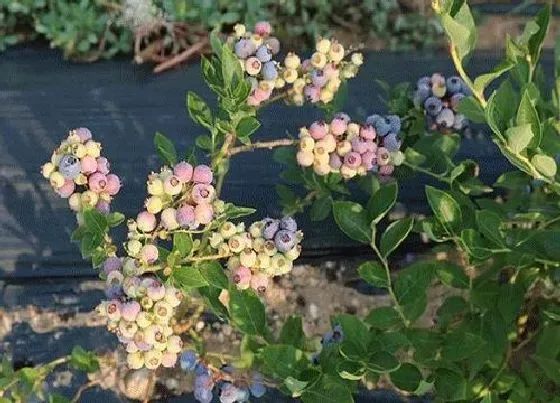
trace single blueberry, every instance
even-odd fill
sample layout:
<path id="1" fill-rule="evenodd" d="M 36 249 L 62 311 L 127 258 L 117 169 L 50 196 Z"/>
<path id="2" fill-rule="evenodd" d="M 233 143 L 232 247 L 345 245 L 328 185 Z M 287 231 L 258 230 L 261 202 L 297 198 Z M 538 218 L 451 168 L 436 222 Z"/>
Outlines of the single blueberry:
<path id="1" fill-rule="evenodd" d="M 400 149 L 401 145 L 401 141 L 399 137 L 396 133 L 389 133 L 388 135 L 383 138 L 383 143 L 384 147 L 388 149 L 391 152 L 397 151 Z"/>
<path id="2" fill-rule="evenodd" d="M 436 123 L 440 126 L 447 128 L 451 128 L 453 126 L 454 122 L 455 116 L 454 112 L 450 109 L 449 108 L 445 108 L 440 111 L 440 112 L 436 117 Z"/>
<path id="3" fill-rule="evenodd" d="M 278 76 L 278 72 L 274 62 L 269 61 L 265 63 L 262 70 L 263 76 L 264 79 L 270 81 L 275 80 Z"/>
<path id="4" fill-rule="evenodd" d="M 424 104 L 425 109 L 428 114 L 432 116 L 437 116 L 442 109 L 443 105 L 442 101 L 438 98 L 432 96 L 428 98 L 427 98 Z"/>
<path id="5" fill-rule="evenodd" d="M 446 80 L 446 84 L 447 92 L 452 95 L 461 91 L 462 90 L 463 82 L 460 77 L 454 76 L 450 77 Z"/>
<path id="6" fill-rule="evenodd" d="M 73 179 L 79 175 L 81 167 L 79 159 L 73 155 L 64 155 L 61 159 L 59 163 L 59 171 L 65 178 L 69 179 Z"/>
<path id="7" fill-rule="evenodd" d="M 295 246 L 296 242 L 296 238 L 295 233 L 289 230 L 279 230 L 276 234 L 274 238 L 276 248 L 281 252 L 285 252 L 291 249 Z"/>
<path id="8" fill-rule="evenodd" d="M 256 54 L 257 59 L 263 63 L 270 61 L 272 58 L 272 53 L 269 48 L 265 45 L 262 45 L 257 49 Z"/>
<path id="9" fill-rule="evenodd" d="M 284 230 L 288 230 L 293 232 L 297 231 L 297 224 L 296 220 L 293 217 L 287 216 L 283 218 L 282 218 L 280 222 L 280 228 Z"/>
<path id="10" fill-rule="evenodd" d="M 280 224 L 279 220 L 267 218 L 267 219 L 263 220 L 265 221 L 263 231 L 263 237 L 268 240 L 273 239 L 278 231 L 279 229 L 279 224 Z"/>

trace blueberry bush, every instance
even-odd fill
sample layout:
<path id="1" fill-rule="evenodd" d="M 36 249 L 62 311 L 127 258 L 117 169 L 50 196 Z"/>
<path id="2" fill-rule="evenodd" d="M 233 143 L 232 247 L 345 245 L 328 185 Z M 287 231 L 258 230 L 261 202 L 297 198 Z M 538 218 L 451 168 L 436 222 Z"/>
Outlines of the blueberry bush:
<path id="1" fill-rule="evenodd" d="M 120 183 L 88 128 L 72 129 L 41 170 L 57 194 L 66 199 L 79 224 L 71 237 L 107 283 L 107 299 L 96 308 L 125 350 L 128 369 L 178 367 L 194 375 L 194 397 L 199 401 L 241 402 L 261 398 L 271 388 L 304 402 L 351 402 L 362 385 L 393 389 L 404 399 L 426 396 L 434 401 L 519 402 L 557 401 L 560 387 L 560 313 L 557 285 L 560 278 L 558 181 L 555 155 L 560 153 L 560 52 L 556 56 L 552 91 L 539 64 L 542 43 L 549 26 L 550 8 L 544 8 L 517 39 L 507 38 L 505 59 L 490 72 L 471 78 L 464 66 L 476 44 L 476 28 L 467 2 L 434 0 L 433 7 L 449 39 L 450 51 L 458 76 L 446 77 L 438 73 L 420 78 L 414 86 L 404 83 L 392 88 L 380 82 L 387 95 L 388 110 L 358 122 L 339 110 L 345 82 L 357 74 L 364 57 L 333 39 L 320 38 L 309 60 L 289 51 L 280 63 L 279 45 L 268 22 L 257 22 L 252 33 L 239 24 L 227 39 L 211 34 L 212 56 L 201 60 L 203 78 L 218 99 L 214 109 L 195 93 L 187 93 L 187 112 L 207 133 L 196 138 L 196 147 L 182 160 L 170 139 L 157 132 L 153 142 L 165 165 L 147 178 L 147 195 L 142 212 L 126 221 L 128 232 L 121 249 L 110 234 L 114 228 L 126 222 L 123 214 L 111 210 L 111 201 L 120 192 Z M 363 281 L 387 293 L 391 304 L 371 310 L 365 318 L 343 313 L 331 318 L 332 329 L 319 339 L 304 333 L 301 316 L 289 316 L 278 335 L 271 331 L 262 299 L 271 278 L 288 274 L 300 254 L 303 235 L 292 215 L 308 209 L 313 220 L 322 220 L 331 214 L 341 231 L 354 241 L 370 246 L 374 259 L 361 263 L 358 272 Z M 256 211 L 220 200 L 231 158 L 247 151 L 276 148 L 276 158 L 287 165 L 283 177 L 308 192 L 300 197 L 293 186 L 279 185 L 278 193 L 287 215 L 281 218 L 265 218 L 246 225 L 238 220 Z M 14 369 L 4 360 L 0 377 L 3 401 L 25 401 L 30 396 L 54 402 L 69 401 L 61 395 L 46 396 L 40 388 L 51 369 L 69 363 L 78 370 L 96 372 L 103 357 L 76 347 L 70 356 L 33 368 Z M 202 297 L 207 307 L 243 335 L 240 351 L 226 357 L 209 351 L 194 329 L 182 334 L 178 325 L 193 294 Z M 255 142 L 261 108 L 279 100 L 297 106 L 309 102 L 325 110 L 325 119 L 300 129 L 298 137 Z M 512 166 L 491 186 L 480 181 L 477 161 L 455 161 L 462 137 L 475 123 L 489 126 L 495 144 Z M 427 175 L 442 186 L 425 186 L 425 197 L 431 214 L 409 214 L 394 221 L 389 218 L 408 176 Z M 434 244 L 435 258 L 425 258 L 395 272 L 395 251 L 419 235 Z M 428 325 L 418 319 L 426 315 L 429 289 L 437 285 L 449 291 Z M 367 202 L 358 204 L 357 183 L 367 194 Z M 209 166 L 195 162 L 203 154 L 210 160 Z"/>

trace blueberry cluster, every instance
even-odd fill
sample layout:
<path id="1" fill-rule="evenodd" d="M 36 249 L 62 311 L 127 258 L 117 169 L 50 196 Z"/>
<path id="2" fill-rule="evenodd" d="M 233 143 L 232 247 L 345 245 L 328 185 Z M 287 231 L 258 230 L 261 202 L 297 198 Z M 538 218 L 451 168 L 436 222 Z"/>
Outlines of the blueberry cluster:
<path id="1" fill-rule="evenodd" d="M 354 78 L 363 62 L 363 54 L 354 52 L 349 60 L 344 60 L 346 53 L 343 45 L 335 40 L 323 38 L 318 40 L 315 51 L 310 58 L 303 61 L 294 53 L 290 53 L 286 56 L 282 70 L 282 77 L 285 82 L 293 85 L 289 94 L 289 100 L 296 105 L 302 105 L 306 99 L 310 103 L 322 102 L 326 104 L 332 101 L 343 80 Z"/>
<path id="2" fill-rule="evenodd" d="M 81 211 L 90 208 L 94 208 L 105 214 L 109 213 L 111 200 L 120 191 L 121 183 L 117 175 L 110 173 L 110 166 L 108 160 L 100 155 L 101 149 L 100 143 L 93 141 L 91 131 L 86 128 L 79 128 L 70 131 L 68 136 L 52 154 L 50 162 L 45 163 L 42 167 L 42 175 L 49 180 L 52 187 L 62 198 L 68 199 L 70 208 L 77 213 L 78 220 L 81 220 Z"/>
<path id="3" fill-rule="evenodd" d="M 329 345 L 341 343 L 344 339 L 344 333 L 341 324 L 336 324 L 333 328 L 324 334 L 321 339 L 321 344 L 322 348 Z M 312 359 L 313 363 L 317 365 L 319 364 L 319 358 L 320 352 L 313 354 Z"/>
<path id="4" fill-rule="evenodd" d="M 428 129 L 434 131 L 438 131 L 444 134 L 465 129 L 468 125 L 468 121 L 465 116 L 457 112 L 457 106 L 460 100 L 470 94 L 470 90 L 460 77 L 453 76 L 446 79 L 441 73 L 435 73 L 430 77 L 425 76 L 419 79 L 416 86 L 416 90 L 414 94 L 414 104 L 424 110 Z"/>
<path id="5" fill-rule="evenodd" d="M 319 121 L 315 122 L 309 127 L 300 129 L 300 136 L 299 148 L 296 156 L 298 164 L 303 167 L 313 167 L 314 172 L 318 175 L 327 175 L 332 172 L 340 173 L 346 180 L 359 175 L 365 175 L 369 172 L 375 172 L 381 175 L 392 175 L 394 167 L 403 163 L 404 155 L 400 151 L 401 141 L 398 135 L 401 125 L 400 117 L 393 115 L 386 116 L 370 115 L 363 126 L 350 121 L 350 117 L 344 113 L 338 113 L 330 123 Z"/>
<path id="6" fill-rule="evenodd" d="M 280 48 L 280 44 L 277 38 L 271 35 L 272 31 L 271 25 L 265 21 L 261 21 L 256 24 L 253 32 L 247 31 L 245 26 L 239 23 L 235 27 L 235 34 L 230 40 L 233 44 L 233 48 L 237 57 L 239 58 L 242 68 L 248 75 L 247 79 L 251 85 L 251 92 L 247 103 L 252 106 L 256 106 L 270 98 L 274 89 L 283 82 L 277 82 L 279 75 L 279 70 L 278 63 L 273 60 L 273 56 L 279 52 Z"/>
<path id="7" fill-rule="evenodd" d="M 286 274 L 292 269 L 294 260 L 299 257 L 301 250 L 300 243 L 303 237 L 302 231 L 298 231 L 296 221 L 290 217 L 285 217 L 280 220 L 268 218 L 251 224 L 247 232 L 243 223 L 236 225 L 229 221 L 222 224 L 218 231 L 211 234 L 210 241 L 211 247 L 217 250 L 220 256 L 230 256 L 227 265 L 232 274 L 232 279 L 239 289 L 253 288 L 260 293 L 265 292 L 270 277 Z"/>
<path id="8" fill-rule="evenodd" d="M 256 24 L 253 32 L 248 31 L 244 25 L 238 24 L 234 27 L 234 34 L 228 40 L 237 56 L 251 86 L 251 92 L 247 102 L 251 106 L 257 106 L 271 97 L 274 90 L 283 88 L 287 85 L 292 86 L 287 88 L 288 100 L 297 105 L 303 105 L 306 100 L 312 103 L 328 103 L 332 101 L 343 80 L 355 77 L 363 60 L 363 55 L 359 53 L 352 53 L 350 60 L 344 60 L 347 53 L 342 45 L 336 41 L 324 38 L 319 40 L 316 46 L 316 51 L 310 58 L 303 61 L 296 53 L 288 52 L 283 65 L 272 59 L 279 52 L 280 44 L 277 38 L 271 35 L 272 31 L 271 25 L 264 20 Z"/>
<path id="9" fill-rule="evenodd" d="M 264 384 L 262 375 L 255 373 L 251 375 L 249 382 L 245 381 L 246 386 L 236 384 L 230 375 L 231 370 L 227 368 L 219 370 L 212 369 L 204 364 L 193 350 L 189 350 L 182 353 L 180 357 L 180 365 L 183 370 L 195 373 L 194 392 L 195 399 L 202 403 L 210 403 L 213 398 L 213 391 L 215 388 L 219 390 L 219 398 L 221 403 L 248 402 L 251 395 L 257 398 L 263 397 L 266 392 L 266 388 Z"/>

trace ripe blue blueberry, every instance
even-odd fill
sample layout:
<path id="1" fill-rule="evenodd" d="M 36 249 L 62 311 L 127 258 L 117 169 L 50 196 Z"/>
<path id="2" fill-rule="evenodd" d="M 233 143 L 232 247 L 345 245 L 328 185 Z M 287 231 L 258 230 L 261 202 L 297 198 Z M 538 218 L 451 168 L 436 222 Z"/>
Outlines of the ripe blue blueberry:
<path id="1" fill-rule="evenodd" d="M 266 388 L 263 382 L 262 377 L 260 374 L 255 374 L 251 383 L 249 387 L 251 393 L 254 397 L 259 398 L 263 396 L 266 392 Z"/>
<path id="2" fill-rule="evenodd" d="M 366 125 L 368 125 L 375 126 L 376 122 L 382 117 L 376 114 L 372 114 L 366 118 Z"/>
<path id="3" fill-rule="evenodd" d="M 323 345 L 327 345 L 333 343 L 333 331 L 328 331 L 328 332 L 324 334 L 321 340 L 321 344 Z"/>
<path id="4" fill-rule="evenodd" d="M 401 128 L 401 120 L 399 116 L 395 115 L 389 115 L 385 118 L 389 123 L 391 127 L 391 132 L 394 133 L 399 133 Z"/>
<path id="5" fill-rule="evenodd" d="M 378 118 L 375 122 L 375 126 L 376 132 L 378 136 L 383 137 L 387 135 L 391 130 L 390 120 L 389 122 L 386 118 Z"/>
<path id="6" fill-rule="evenodd" d="M 208 375 L 209 373 L 208 368 L 203 364 L 197 363 L 194 369 L 194 371 L 197 376 Z"/>
<path id="7" fill-rule="evenodd" d="M 80 166 L 80 160 L 73 155 L 64 155 L 61 159 L 59 163 L 59 171 L 65 178 L 69 179 L 73 179 L 79 175 L 81 167 Z"/>
<path id="8" fill-rule="evenodd" d="M 240 39 L 235 45 L 235 52 L 238 57 L 242 59 L 246 59 L 247 58 L 253 54 L 255 50 L 255 45 L 251 40 L 245 39 Z"/>
<path id="9" fill-rule="evenodd" d="M 269 48 L 265 45 L 262 45 L 257 49 L 256 54 L 257 59 L 263 63 L 270 61 L 272 58 L 272 53 Z"/>
<path id="10" fill-rule="evenodd" d="M 213 398 L 212 390 L 208 390 L 195 387 L 194 394 L 195 399 L 201 403 L 211 403 L 211 402 Z"/>
<path id="11" fill-rule="evenodd" d="M 262 69 L 263 77 L 266 80 L 270 81 L 275 80 L 278 76 L 278 72 L 274 62 L 269 61 L 265 63 Z"/>
<path id="12" fill-rule="evenodd" d="M 447 128 L 451 128 L 453 125 L 455 116 L 453 111 L 452 110 L 448 108 L 444 108 L 436 117 L 436 123 L 440 126 Z"/>
<path id="13" fill-rule="evenodd" d="M 278 231 L 280 222 L 279 220 L 268 218 L 264 220 L 263 237 L 268 240 L 273 239 Z"/>
<path id="14" fill-rule="evenodd" d="M 181 368 L 185 371 L 193 371 L 197 365 L 198 356 L 197 355 L 195 351 L 191 350 L 187 350 L 180 355 L 180 364 Z"/>
<path id="15" fill-rule="evenodd" d="M 291 216 L 287 216 L 283 218 L 282 218 L 280 222 L 280 229 L 292 231 L 294 232 L 297 231 L 297 223 L 294 218 L 290 217 Z"/>
<path id="16" fill-rule="evenodd" d="M 276 248 L 281 252 L 286 252 L 294 247 L 296 243 L 296 237 L 294 232 L 287 230 L 281 230 L 276 233 L 274 239 Z"/>
<path id="17" fill-rule="evenodd" d="M 222 385 L 220 393 L 220 402 L 223 403 L 234 403 L 238 401 L 239 389 L 234 385 L 228 382 L 226 382 Z"/>
<path id="18" fill-rule="evenodd" d="M 422 87 L 418 88 L 415 94 L 414 98 L 417 104 L 418 105 L 422 105 L 425 101 L 426 99 L 432 95 L 431 89 L 428 87 Z"/>
<path id="19" fill-rule="evenodd" d="M 426 76 L 422 77 L 417 81 L 417 88 L 423 87 L 428 86 L 426 87 L 431 87 L 431 78 Z"/>
<path id="20" fill-rule="evenodd" d="M 463 86 L 463 81 L 462 79 L 456 76 L 451 76 L 453 77 L 449 77 L 446 81 L 446 84 L 447 92 L 452 95 L 457 93 L 461 91 Z"/>
<path id="21" fill-rule="evenodd" d="M 442 109 L 443 107 L 441 100 L 433 96 L 432 96 L 428 98 L 427 98 L 424 104 L 425 109 L 428 114 L 432 116 L 437 116 Z"/>
<path id="22" fill-rule="evenodd" d="M 401 141 L 398 135 L 394 133 L 389 133 L 388 135 L 383 138 L 383 146 L 389 150 L 391 152 L 397 151 L 400 149 L 401 145 Z"/>

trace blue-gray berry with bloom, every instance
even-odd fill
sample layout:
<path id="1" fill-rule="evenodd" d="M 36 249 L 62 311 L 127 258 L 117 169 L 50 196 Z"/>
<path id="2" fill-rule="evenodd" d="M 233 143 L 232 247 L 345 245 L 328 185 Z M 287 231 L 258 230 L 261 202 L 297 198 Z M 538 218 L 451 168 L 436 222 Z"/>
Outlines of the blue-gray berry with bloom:
<path id="1" fill-rule="evenodd" d="M 442 109 L 443 108 L 443 104 L 439 98 L 432 96 L 428 98 L 427 98 L 424 104 L 425 109 L 428 114 L 432 116 L 437 116 Z"/>
<path id="2" fill-rule="evenodd" d="M 274 238 L 279 229 L 280 225 L 280 220 L 268 218 L 264 220 L 263 237 L 268 240 L 270 240 Z"/>
<path id="3" fill-rule="evenodd" d="M 234 45 L 235 52 L 238 57 L 242 59 L 245 59 L 252 55 L 255 51 L 255 45 L 251 40 L 245 39 L 241 39 Z"/>
<path id="4" fill-rule="evenodd" d="M 297 224 L 296 220 L 293 217 L 287 216 L 283 218 L 282 218 L 280 222 L 280 229 L 292 231 L 294 232 L 297 231 Z"/>
<path id="5" fill-rule="evenodd" d="M 451 76 L 453 77 L 449 77 L 446 81 L 446 88 L 449 95 L 452 95 L 462 91 L 463 85 L 463 80 L 460 78 L 456 76 Z"/>
<path id="6" fill-rule="evenodd" d="M 270 49 L 265 45 L 262 45 L 257 49 L 256 54 L 257 59 L 263 63 L 270 61 L 272 58 L 272 53 Z"/>
<path id="7" fill-rule="evenodd" d="M 278 76 L 278 71 L 276 66 L 274 62 L 270 61 L 265 63 L 262 69 L 263 78 L 266 80 L 270 81 L 275 80 Z"/>
<path id="8" fill-rule="evenodd" d="M 266 391 L 266 388 L 264 384 L 262 375 L 258 373 L 254 375 L 249 387 L 251 393 L 254 397 L 259 398 L 265 395 Z"/>
<path id="9" fill-rule="evenodd" d="M 399 137 L 396 133 L 389 133 L 388 135 L 383 138 L 383 146 L 386 148 L 391 152 L 398 151 L 400 148 L 402 143 Z"/>
<path id="10" fill-rule="evenodd" d="M 376 120 L 375 125 L 376 132 L 378 136 L 383 137 L 387 135 L 391 130 L 391 126 L 389 121 L 385 118 L 380 118 Z"/>
<path id="11" fill-rule="evenodd" d="M 382 117 L 376 114 L 372 114 L 366 118 L 366 124 L 375 127 L 376 122 Z"/>
<path id="12" fill-rule="evenodd" d="M 395 115 L 388 115 L 386 118 L 387 122 L 388 121 L 391 128 L 391 132 L 394 133 L 399 133 L 401 129 L 401 120 L 399 116 Z"/>
<path id="13" fill-rule="evenodd" d="M 274 239 L 276 248 L 281 252 L 286 252 L 292 249 L 296 245 L 297 241 L 295 232 L 287 230 L 281 230 L 276 233 Z"/>
<path id="14" fill-rule="evenodd" d="M 440 112 L 436 117 L 436 124 L 444 128 L 451 128 L 453 125 L 455 116 L 454 112 L 450 109 L 449 108 L 445 108 L 440 111 Z"/>
<path id="15" fill-rule="evenodd" d="M 72 179 L 76 178 L 79 174 L 81 168 L 79 159 L 73 155 L 65 155 L 60 159 L 59 166 L 59 170 L 62 175 L 67 179 Z"/>
<path id="16" fill-rule="evenodd" d="M 198 356 L 196 352 L 192 350 L 187 350 L 180 355 L 180 364 L 181 368 L 185 371 L 194 371 L 196 366 L 197 366 Z"/>

